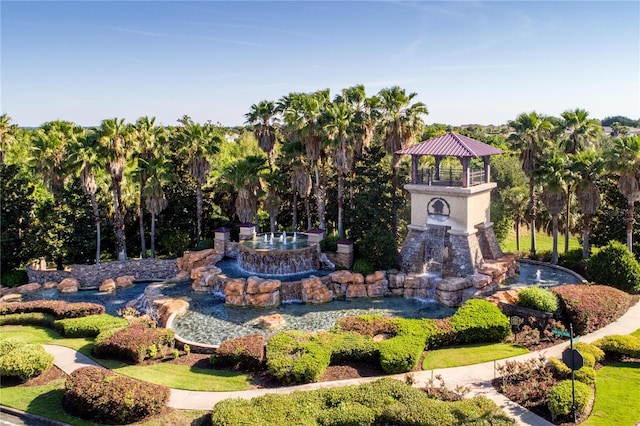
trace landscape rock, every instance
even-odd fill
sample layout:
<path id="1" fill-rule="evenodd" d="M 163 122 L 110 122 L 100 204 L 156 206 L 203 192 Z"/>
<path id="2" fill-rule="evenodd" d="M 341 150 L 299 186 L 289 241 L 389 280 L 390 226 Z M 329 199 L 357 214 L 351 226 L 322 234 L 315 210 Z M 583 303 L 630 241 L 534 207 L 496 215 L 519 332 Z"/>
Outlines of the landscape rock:
<path id="1" fill-rule="evenodd" d="M 44 283 L 42 287 L 44 289 L 51 289 L 57 287 L 58 283 L 54 281 L 48 281 Z"/>
<path id="2" fill-rule="evenodd" d="M 347 288 L 345 294 L 347 298 L 353 298 L 366 297 L 367 295 L 367 289 L 365 285 L 363 284 L 350 284 Z"/>
<path id="3" fill-rule="evenodd" d="M 116 288 L 122 288 L 130 286 L 134 284 L 135 276 L 129 275 L 125 275 L 123 276 L 119 276 L 115 279 L 116 283 Z"/>
<path id="4" fill-rule="evenodd" d="M 275 291 L 270 293 L 246 294 L 245 299 L 245 305 L 255 307 L 272 307 L 280 305 L 280 291 Z"/>
<path id="5" fill-rule="evenodd" d="M 257 326 L 262 329 L 272 330 L 281 328 L 286 325 L 284 318 L 279 314 L 274 314 L 272 315 L 259 317 Z"/>
<path id="6" fill-rule="evenodd" d="M 20 294 L 22 294 L 31 293 L 39 290 L 42 286 L 38 283 L 27 283 L 29 284 L 25 284 L 18 287 L 16 287 L 15 291 Z"/>
<path id="7" fill-rule="evenodd" d="M 312 277 L 301 280 L 302 288 L 302 298 L 303 302 L 308 303 L 324 303 L 333 300 L 333 295 L 331 291 L 325 286 L 319 278 L 315 277 Z"/>
<path id="8" fill-rule="evenodd" d="M 177 315 L 182 315 L 186 313 L 189 307 L 189 303 L 184 300 L 180 299 L 167 299 L 169 300 L 159 308 L 158 313 L 161 323 L 165 326 L 170 316 L 175 313 Z"/>
<path id="9" fill-rule="evenodd" d="M 80 284 L 77 279 L 73 278 L 65 278 L 56 287 L 59 293 L 73 293 L 77 292 L 80 286 Z"/>
<path id="10" fill-rule="evenodd" d="M 111 292 L 116 290 L 116 284 L 115 280 L 110 278 L 103 281 L 104 282 L 100 285 L 99 290 L 101 292 Z"/>

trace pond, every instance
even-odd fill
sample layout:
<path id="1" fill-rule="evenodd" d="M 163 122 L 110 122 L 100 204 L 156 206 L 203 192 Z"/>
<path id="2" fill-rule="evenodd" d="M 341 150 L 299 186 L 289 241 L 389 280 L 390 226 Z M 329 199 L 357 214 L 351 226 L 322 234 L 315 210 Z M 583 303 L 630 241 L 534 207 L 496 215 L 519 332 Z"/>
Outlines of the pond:
<path id="1" fill-rule="evenodd" d="M 576 273 L 567 269 L 547 264 L 533 263 L 520 260 L 520 274 L 506 280 L 501 287 L 506 287 L 528 285 L 536 285 L 542 287 L 552 287 L 557 285 L 570 284 L 577 284 L 581 283 L 585 280 Z"/>

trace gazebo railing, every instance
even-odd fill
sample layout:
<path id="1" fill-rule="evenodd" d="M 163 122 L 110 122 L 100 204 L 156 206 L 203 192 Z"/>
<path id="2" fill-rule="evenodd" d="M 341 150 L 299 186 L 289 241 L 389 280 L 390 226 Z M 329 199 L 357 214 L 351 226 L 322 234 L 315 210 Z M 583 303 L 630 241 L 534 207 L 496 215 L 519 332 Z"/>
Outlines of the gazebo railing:
<path id="1" fill-rule="evenodd" d="M 419 168 L 416 175 L 417 179 L 417 184 L 422 184 L 438 186 L 463 186 L 463 167 L 442 167 L 438 170 L 434 167 L 430 167 L 428 168 Z M 482 169 L 471 169 L 469 173 L 469 179 L 468 186 L 474 186 L 486 183 L 485 171 Z"/>

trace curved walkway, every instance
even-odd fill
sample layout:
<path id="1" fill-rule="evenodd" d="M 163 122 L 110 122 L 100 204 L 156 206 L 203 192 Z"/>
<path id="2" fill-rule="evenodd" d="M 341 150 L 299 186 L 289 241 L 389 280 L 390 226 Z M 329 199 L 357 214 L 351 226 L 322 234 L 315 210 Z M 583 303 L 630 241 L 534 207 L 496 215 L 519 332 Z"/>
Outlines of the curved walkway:
<path id="1" fill-rule="evenodd" d="M 493 400 L 509 415 L 516 419 L 517 424 L 540 426 L 552 424 L 508 399 L 493 389 L 490 381 L 496 377 L 495 365 L 507 360 L 522 361 L 543 355 L 547 357 L 559 357 L 568 344 L 564 343 L 541 350 L 506 359 L 467 366 L 412 372 L 416 387 L 424 387 L 429 379 L 441 374 L 448 388 L 452 389 L 459 385 L 471 387 L 471 395 L 483 395 Z M 239 398 L 248 399 L 269 393 L 289 393 L 294 391 L 318 389 L 324 387 L 353 385 L 378 380 L 380 376 L 329 382 L 324 382 L 285 387 L 228 392 L 208 392 L 171 389 L 169 406 L 178 409 L 211 410 L 216 403 L 229 398 Z M 580 341 L 588 343 L 607 335 L 618 334 L 628 334 L 640 328 L 640 302 L 628 310 L 619 320 L 599 330 L 584 336 L 580 336 Z M 101 366 L 95 361 L 72 349 L 54 345 L 44 345 L 46 351 L 54 355 L 56 365 L 68 374 L 84 366 Z M 406 373 L 388 376 L 403 381 Z"/>

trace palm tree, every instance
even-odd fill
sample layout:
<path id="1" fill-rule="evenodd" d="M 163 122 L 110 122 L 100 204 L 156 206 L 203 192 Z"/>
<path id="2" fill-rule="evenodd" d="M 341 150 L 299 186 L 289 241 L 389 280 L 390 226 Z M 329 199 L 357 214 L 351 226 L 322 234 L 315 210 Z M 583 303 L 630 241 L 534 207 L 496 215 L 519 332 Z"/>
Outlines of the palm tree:
<path id="1" fill-rule="evenodd" d="M 338 209 L 337 220 L 337 229 L 339 238 L 344 238 L 343 212 L 344 206 L 344 177 L 351 171 L 354 157 L 353 140 L 351 137 L 352 129 L 353 112 L 347 103 L 343 102 L 339 96 L 333 103 L 328 106 L 325 117 L 324 128 L 330 140 L 330 144 L 333 149 L 333 163 L 337 172 L 337 205 Z"/>
<path id="2" fill-rule="evenodd" d="M 535 220 L 537 208 L 534 173 L 538 169 L 541 157 L 545 151 L 551 148 L 550 136 L 552 129 L 552 123 L 548 118 L 540 115 L 535 112 L 528 113 L 522 113 L 515 120 L 508 122 L 509 126 L 513 129 L 514 133 L 509 136 L 509 140 L 514 144 L 515 148 L 520 150 L 520 157 L 523 171 L 529 180 L 529 214 L 531 225 L 531 254 L 535 256 L 537 251 L 535 233 L 536 229 Z"/>
<path id="3" fill-rule="evenodd" d="M 233 190 L 237 191 L 235 203 L 236 213 L 241 223 L 253 223 L 257 215 L 257 204 L 261 188 L 260 173 L 267 168 L 266 159 L 260 156 L 251 155 L 237 161 L 224 168 L 222 175 L 222 180 L 228 184 Z"/>
<path id="4" fill-rule="evenodd" d="M 145 200 L 145 206 L 151 214 L 151 258 L 155 258 L 156 254 L 155 241 L 155 231 L 156 217 L 167 207 L 168 203 L 163 188 L 165 185 L 174 180 L 174 176 L 170 169 L 172 166 L 165 155 L 141 160 L 146 171 L 148 179 L 144 194 Z"/>
<path id="5" fill-rule="evenodd" d="M 187 115 L 178 121 L 183 124 L 178 133 L 178 138 L 181 145 L 180 148 L 181 155 L 186 159 L 190 169 L 190 174 L 196 183 L 197 234 L 196 239 L 198 245 L 202 237 L 202 226 L 203 208 L 202 185 L 206 183 L 209 172 L 211 168 L 210 157 L 219 152 L 219 145 L 222 141 L 214 126 L 208 123 L 203 125 L 193 122 Z"/>
<path id="6" fill-rule="evenodd" d="M 543 190 L 541 198 L 552 218 L 553 226 L 553 246 L 551 264 L 558 264 L 558 217 L 562 212 L 567 200 L 567 194 L 564 188 L 567 181 L 567 172 L 566 155 L 555 152 L 544 158 L 540 163 L 540 168 L 537 172 L 537 178 L 543 186 Z"/>
<path id="7" fill-rule="evenodd" d="M 9 148 L 15 139 L 15 133 L 17 129 L 17 125 L 11 123 L 12 119 L 6 113 L 1 115 L 0 116 L 0 165 L 4 164 L 5 153 Z"/>
<path id="8" fill-rule="evenodd" d="M 381 124 L 386 152 L 392 156 L 392 182 L 394 198 L 392 217 L 392 231 L 397 238 L 398 231 L 398 206 L 395 200 L 398 189 L 398 167 L 401 159 L 395 152 L 408 146 L 419 133 L 424 124 L 422 116 L 428 114 L 427 106 L 421 102 L 412 103 L 417 93 L 409 93 L 397 86 L 382 89 L 378 95 L 380 99 L 382 115 Z"/>
<path id="9" fill-rule="evenodd" d="M 99 205 L 96 196 L 98 187 L 95 173 L 104 166 L 102 159 L 98 154 L 98 137 L 95 131 L 85 133 L 84 137 L 78 138 L 77 143 L 72 145 L 70 157 L 71 163 L 75 165 L 75 169 L 79 172 L 83 192 L 89 196 L 93 214 L 94 224 L 96 228 L 96 264 L 100 264 L 101 248 L 101 225 Z"/>
<path id="10" fill-rule="evenodd" d="M 526 207 L 527 189 L 520 186 L 503 189 L 500 193 L 501 200 L 503 205 L 507 211 L 511 212 L 512 217 L 516 234 L 516 250 L 520 252 L 520 225 L 526 222 Z"/>
<path id="11" fill-rule="evenodd" d="M 98 130 L 101 155 L 105 160 L 106 168 L 109 173 L 111 180 L 111 187 L 113 195 L 113 223 L 116 240 L 116 248 L 118 261 L 127 261 L 125 226 L 124 219 L 125 211 L 122 196 L 122 187 L 124 171 L 126 165 L 127 157 L 130 141 L 131 130 L 130 126 L 126 124 L 124 119 L 113 118 L 103 120 Z"/>
<path id="12" fill-rule="evenodd" d="M 262 100 L 260 103 L 251 105 L 251 111 L 245 115 L 247 123 L 254 126 L 254 134 L 258 141 L 259 146 L 267 155 L 270 173 L 274 171 L 274 164 L 275 148 L 277 140 L 277 130 L 275 126 L 277 123 L 277 115 L 278 111 L 273 101 Z"/>
<path id="13" fill-rule="evenodd" d="M 146 185 L 149 178 L 149 171 L 145 168 L 149 163 L 148 161 L 156 156 L 156 152 L 167 138 L 169 132 L 163 127 L 155 125 L 156 118 L 145 116 L 138 119 L 132 128 L 132 139 L 134 154 L 139 163 L 135 175 L 138 181 L 139 187 L 139 201 L 137 209 L 139 220 L 139 230 L 141 241 L 141 246 L 142 258 L 147 258 L 146 241 L 144 227 L 144 216 L 143 205 L 146 199 L 145 190 Z"/>
<path id="14" fill-rule="evenodd" d="M 591 217 L 598 212 L 600 205 L 600 193 L 597 186 L 597 183 L 604 169 L 604 161 L 600 152 L 593 149 L 589 149 L 569 156 L 571 178 L 576 189 L 576 194 L 580 209 L 583 215 L 583 242 L 582 259 L 588 258 L 590 251 L 589 237 L 590 233 Z"/>
<path id="15" fill-rule="evenodd" d="M 589 148 L 598 137 L 603 134 L 601 124 L 597 119 L 588 118 L 589 114 L 586 110 L 577 108 L 574 110 L 569 110 L 565 111 L 561 114 L 562 120 L 560 127 L 563 131 L 564 135 L 564 152 L 568 154 L 574 154 L 586 148 Z M 566 254 L 569 248 L 570 220 L 571 214 L 570 210 L 571 202 L 571 182 L 567 187 L 568 201 L 566 205 L 565 220 L 566 224 L 565 229 L 565 245 L 564 250 Z"/>
<path id="16" fill-rule="evenodd" d="M 633 226 L 635 222 L 634 213 L 634 203 L 640 200 L 640 136 L 627 136 L 613 139 L 611 149 L 607 152 L 608 162 L 608 169 L 614 171 L 619 176 L 618 187 L 620 192 L 627 200 L 627 214 L 625 219 L 627 235 L 627 246 L 632 252 L 633 242 Z"/>

